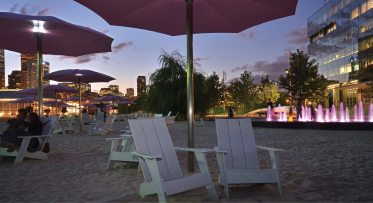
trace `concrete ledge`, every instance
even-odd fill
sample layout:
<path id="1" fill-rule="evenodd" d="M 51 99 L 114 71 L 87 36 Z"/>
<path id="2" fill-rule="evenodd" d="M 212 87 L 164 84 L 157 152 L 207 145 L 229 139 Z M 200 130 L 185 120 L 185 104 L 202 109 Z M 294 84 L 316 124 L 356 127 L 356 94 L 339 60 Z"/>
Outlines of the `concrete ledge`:
<path id="1" fill-rule="evenodd" d="M 373 131 L 373 123 L 371 122 L 348 122 L 344 123 L 332 122 L 325 123 L 311 122 L 284 122 L 270 121 L 272 122 L 264 121 L 254 121 L 253 119 L 252 123 L 253 127 L 270 128 L 277 128 L 298 129 L 310 129 L 331 130 L 341 130 L 362 131 Z"/>

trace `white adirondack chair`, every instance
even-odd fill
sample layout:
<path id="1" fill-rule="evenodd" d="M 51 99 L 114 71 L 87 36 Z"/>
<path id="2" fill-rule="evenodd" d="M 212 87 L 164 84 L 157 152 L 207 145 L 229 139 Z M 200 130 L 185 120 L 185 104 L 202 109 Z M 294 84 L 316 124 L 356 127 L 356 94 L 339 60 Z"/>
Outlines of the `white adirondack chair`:
<path id="1" fill-rule="evenodd" d="M 98 112 L 95 120 L 92 121 L 93 123 L 102 122 L 104 117 L 104 112 Z"/>
<path id="2" fill-rule="evenodd" d="M 106 138 L 106 140 L 111 140 L 112 142 L 111 151 L 107 168 L 112 169 L 116 161 L 127 162 L 139 162 L 139 160 L 138 156 L 133 155 L 132 152 L 136 152 L 136 148 L 134 143 L 133 142 L 133 137 L 130 135 L 123 135 L 122 137 L 118 138 Z"/>
<path id="3" fill-rule="evenodd" d="M 151 114 L 150 112 L 148 117 L 152 117 L 152 112 Z"/>
<path id="4" fill-rule="evenodd" d="M 58 133 L 66 134 L 66 133 L 63 126 L 59 121 L 58 117 L 57 117 L 54 123 L 53 128 L 52 134 L 60 134 Z"/>
<path id="5" fill-rule="evenodd" d="M 205 127 L 205 124 L 203 118 L 200 118 L 200 122 L 197 122 L 193 125 L 196 127 Z"/>
<path id="6" fill-rule="evenodd" d="M 91 123 L 91 127 L 88 134 L 91 135 L 105 135 L 109 133 L 109 128 L 113 123 L 116 116 L 116 114 L 110 114 L 105 123 Z"/>
<path id="7" fill-rule="evenodd" d="M 166 196 L 182 192 L 199 187 L 205 186 L 211 199 L 214 201 L 218 201 L 218 197 L 213 184 L 209 171 L 205 153 L 213 151 L 209 149 L 185 148 L 174 148 L 173 144 L 164 119 L 160 118 L 152 119 L 130 120 L 129 121 L 135 143 L 137 151 L 132 153 L 140 157 L 140 163 L 144 174 L 145 182 L 141 184 L 139 193 L 141 197 L 152 194 L 157 194 L 160 202 L 166 202 Z M 188 177 L 183 176 L 176 154 L 175 150 L 191 151 L 195 153 L 201 171 L 202 172 Z"/>
<path id="8" fill-rule="evenodd" d="M 170 112 L 168 113 L 167 117 L 171 116 L 172 111 L 168 111 Z"/>
<path id="9" fill-rule="evenodd" d="M 164 115 L 162 114 L 156 114 L 155 113 L 154 118 L 161 117 Z"/>
<path id="10" fill-rule="evenodd" d="M 44 117 L 40 118 L 41 122 L 44 124 L 43 127 L 42 135 L 28 136 L 23 136 L 18 138 L 23 138 L 21 145 L 19 149 L 13 152 L 7 152 L 7 148 L 1 148 L 0 146 L 0 162 L 2 158 L 4 156 L 12 156 L 16 157 L 14 164 L 23 162 L 24 157 L 36 159 L 47 160 L 48 158 L 47 154 L 43 152 L 42 151 L 47 140 L 51 135 L 50 134 L 55 121 L 56 121 L 56 117 L 54 116 L 50 116 L 52 117 Z M 36 152 L 29 152 L 28 153 L 27 148 L 31 139 L 32 138 L 38 138 L 39 142 L 39 146 Z"/>
<path id="11" fill-rule="evenodd" d="M 279 156 L 279 152 L 286 151 L 282 149 L 277 149 L 259 146 L 256 146 L 251 120 L 250 118 L 246 119 L 216 119 L 216 125 L 218 141 L 219 146 L 214 148 L 215 149 L 220 172 L 219 181 L 220 184 L 225 187 L 225 193 L 229 199 L 228 184 L 241 184 L 264 183 L 276 183 L 276 188 L 279 194 L 282 196 L 280 179 Z M 269 151 L 271 161 L 272 169 L 260 169 L 256 148 L 257 148 Z"/>
<path id="12" fill-rule="evenodd" d="M 64 126 L 63 128 L 65 132 L 71 131 L 69 132 L 74 132 L 74 128 L 73 127 L 70 119 L 72 119 L 68 117 L 70 116 L 64 116 L 62 120 L 61 118 L 61 121 L 65 120 L 64 121 L 66 122 L 67 126 Z M 64 124 L 61 122 L 61 126 L 62 125 Z"/>
<path id="13" fill-rule="evenodd" d="M 82 113 L 82 122 L 83 124 L 87 124 L 91 123 L 91 120 L 88 113 Z"/>

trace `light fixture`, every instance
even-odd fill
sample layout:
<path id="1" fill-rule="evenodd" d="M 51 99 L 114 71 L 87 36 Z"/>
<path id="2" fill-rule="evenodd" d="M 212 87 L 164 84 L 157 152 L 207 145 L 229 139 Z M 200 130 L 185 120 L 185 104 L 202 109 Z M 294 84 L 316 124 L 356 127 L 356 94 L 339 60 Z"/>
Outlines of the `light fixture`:
<path id="1" fill-rule="evenodd" d="M 39 21 L 35 20 L 34 22 L 33 20 L 34 26 L 34 30 L 33 28 L 34 33 L 45 33 L 44 25 L 44 21 Z"/>
<path id="2" fill-rule="evenodd" d="M 81 77 L 83 75 L 81 74 L 76 74 L 76 76 Z"/>

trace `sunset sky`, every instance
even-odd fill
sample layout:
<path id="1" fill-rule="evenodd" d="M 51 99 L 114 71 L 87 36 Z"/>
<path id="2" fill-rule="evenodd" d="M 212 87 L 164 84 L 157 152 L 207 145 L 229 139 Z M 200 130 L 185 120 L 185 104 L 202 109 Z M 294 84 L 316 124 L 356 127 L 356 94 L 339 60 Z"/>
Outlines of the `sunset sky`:
<path id="1" fill-rule="evenodd" d="M 135 88 L 136 94 L 136 77 L 144 74 L 148 80 L 148 75 L 159 67 L 158 58 L 162 49 L 168 52 L 179 50 L 181 54 L 186 55 L 186 36 L 180 36 L 174 37 L 149 31 L 131 28 L 111 26 L 95 13 L 72 0 L 0 0 L 0 12 L 12 12 L 31 15 L 50 15 L 72 23 L 88 27 L 105 33 L 115 39 L 112 45 L 114 52 L 108 53 L 96 54 L 74 58 L 60 56 L 44 55 L 44 61 L 50 62 L 51 72 L 64 69 L 89 69 L 107 74 L 117 79 L 109 83 L 92 83 L 92 90 L 97 91 L 110 85 L 119 85 L 121 92 L 126 93 L 126 88 Z M 200 34 L 194 35 L 194 57 L 201 65 L 202 69 L 206 74 L 210 74 L 214 71 L 221 76 L 225 70 L 229 80 L 238 77 L 245 69 L 252 72 L 256 81 L 259 82 L 261 77 L 268 74 L 271 79 L 277 79 L 289 65 L 289 51 L 294 51 L 298 48 L 306 51 L 309 40 L 306 33 L 307 19 L 322 6 L 322 0 L 299 0 L 296 15 L 266 23 L 235 34 Z M 6 82 L 11 70 L 21 70 L 20 53 L 5 51 Z"/>

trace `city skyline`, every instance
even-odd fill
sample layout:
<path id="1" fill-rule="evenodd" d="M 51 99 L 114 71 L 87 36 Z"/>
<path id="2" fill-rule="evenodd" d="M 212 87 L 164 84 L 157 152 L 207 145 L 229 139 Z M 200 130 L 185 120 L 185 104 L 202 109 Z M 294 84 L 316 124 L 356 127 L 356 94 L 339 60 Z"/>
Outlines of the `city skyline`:
<path id="1" fill-rule="evenodd" d="M 32 2 L 25 0 L 5 0 L 0 3 L 1 12 L 12 12 L 37 15 L 51 15 L 72 23 L 89 27 L 109 35 L 115 39 L 112 45 L 112 53 L 93 54 L 79 57 L 73 57 L 45 55 L 44 59 L 52 64 L 51 72 L 68 68 L 89 69 L 104 73 L 118 79 L 108 83 L 92 83 L 92 91 L 99 92 L 100 88 L 110 85 L 119 85 L 123 91 L 128 88 L 135 88 L 137 84 L 136 78 L 140 75 L 147 76 L 159 68 L 158 58 L 162 49 L 168 52 L 179 50 L 182 55 L 186 56 L 186 36 L 173 37 L 153 32 L 131 28 L 111 26 L 96 14 L 83 6 L 71 0 L 39 1 Z M 202 69 L 206 74 L 210 74 L 214 71 L 222 77 L 223 70 L 227 72 L 228 80 L 238 77 L 245 70 L 250 70 L 258 83 L 261 77 L 267 74 L 273 79 L 277 80 L 279 75 L 283 73 L 288 66 L 289 51 L 294 51 L 298 48 L 306 52 L 309 41 L 307 34 L 307 19 L 314 13 L 322 7 L 323 0 L 315 0 L 311 2 L 306 0 L 299 0 L 296 15 L 273 21 L 245 30 L 240 33 L 226 34 L 200 34 L 194 35 L 194 52 L 195 60 L 201 64 Z M 6 59 L 6 75 L 10 74 L 12 70 L 17 70 L 20 65 L 15 58 L 19 57 L 19 53 L 5 51 Z"/>

